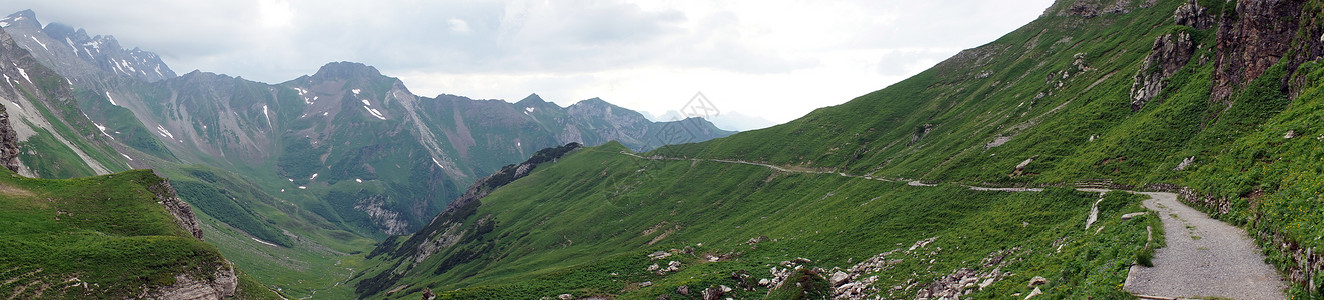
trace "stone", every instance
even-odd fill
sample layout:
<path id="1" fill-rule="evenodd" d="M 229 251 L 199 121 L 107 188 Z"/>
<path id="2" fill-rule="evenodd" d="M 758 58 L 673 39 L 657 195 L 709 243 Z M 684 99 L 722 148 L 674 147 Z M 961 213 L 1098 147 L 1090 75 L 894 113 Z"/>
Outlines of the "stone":
<path id="1" fill-rule="evenodd" d="M 1044 293 L 1037 287 L 1035 287 L 1033 291 L 1031 291 L 1029 295 L 1028 295 L 1023 299 L 1029 299 L 1033 297 L 1038 295 L 1042 295 Z"/>
<path id="2" fill-rule="evenodd" d="M 685 285 L 678 287 L 677 290 L 676 290 L 679 294 L 688 296 L 690 294 L 689 289 L 689 287 Z"/>
<path id="3" fill-rule="evenodd" d="M 650 281 L 640 282 L 640 287 L 648 287 L 652 285 L 653 283 Z"/>
<path id="4" fill-rule="evenodd" d="M 850 281 L 850 275 L 841 271 L 837 271 L 830 276 L 830 281 L 834 287 L 842 286 L 844 284 Z"/>
<path id="5" fill-rule="evenodd" d="M 1135 213 L 1131 213 L 1125 214 L 1120 218 L 1123 220 L 1129 220 L 1135 217 L 1146 214 L 1148 212 L 1137 212 Z"/>
<path id="6" fill-rule="evenodd" d="M 570 300 L 574 299 L 574 296 L 570 294 L 562 294 L 558 296 L 558 299 L 565 300 Z"/>
<path id="7" fill-rule="evenodd" d="M 1040 276 L 1034 276 L 1029 282 L 1029 286 L 1034 287 L 1032 286 L 1037 286 L 1047 284 L 1048 282 L 1049 281 L 1045 278 Z"/>

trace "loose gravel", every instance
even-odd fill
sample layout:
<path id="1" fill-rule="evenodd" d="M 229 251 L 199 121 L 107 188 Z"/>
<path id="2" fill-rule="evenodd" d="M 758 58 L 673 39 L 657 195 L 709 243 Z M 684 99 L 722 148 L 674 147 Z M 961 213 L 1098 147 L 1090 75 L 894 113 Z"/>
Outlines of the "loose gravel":
<path id="1" fill-rule="evenodd" d="M 1218 298 L 1255 300 L 1262 299 L 1287 299 L 1282 290 L 1287 286 L 1271 265 L 1264 262 L 1265 258 L 1260 250 L 1241 229 L 1211 218 L 1206 215 L 1179 202 L 1176 195 L 1171 193 L 1142 193 L 1153 197 L 1143 203 L 1146 207 L 1160 215 L 1165 232 L 1166 246 L 1157 250 L 1153 259 L 1154 267 L 1132 266 L 1123 289 L 1134 294 L 1178 298 Z"/>

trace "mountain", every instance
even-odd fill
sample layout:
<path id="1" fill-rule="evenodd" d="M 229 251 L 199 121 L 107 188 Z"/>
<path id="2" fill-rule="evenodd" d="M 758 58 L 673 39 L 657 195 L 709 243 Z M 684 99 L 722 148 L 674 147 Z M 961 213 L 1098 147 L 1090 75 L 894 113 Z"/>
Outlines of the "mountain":
<path id="1" fill-rule="evenodd" d="M 637 113 L 594 98 L 565 108 L 533 95 L 517 103 L 443 95 L 430 98 L 412 94 L 402 82 L 367 65 L 347 62 L 329 63 L 313 74 L 274 85 L 226 75 L 197 71 L 177 76 L 156 54 L 138 49 L 124 49 L 110 35 L 89 36 L 87 31 L 52 22 L 43 27 L 32 11 L 22 11 L 0 20 L 4 32 L 0 68 L 8 84 L 0 85 L 0 100 L 11 113 L 7 123 L 14 127 L 16 148 L 0 152 L 16 154 L 15 170 L 26 177 L 76 178 L 149 168 L 169 180 L 181 198 L 197 209 L 200 225 L 212 238 L 208 240 L 240 268 L 287 296 L 346 295 L 353 291 L 341 282 L 358 268 L 354 256 L 371 249 L 378 240 L 418 229 L 475 181 L 527 157 L 539 149 L 571 143 L 599 145 L 616 139 L 640 152 L 670 143 L 695 142 L 733 134 L 701 119 L 651 123 Z M 300 276 L 311 273 L 327 275 L 313 279 Z"/>
<path id="2" fill-rule="evenodd" d="M 820 108 L 793 122 L 700 143 L 669 146 L 639 154 L 615 144 L 580 149 L 535 169 L 463 206 L 452 206 L 412 236 L 389 239 L 372 252 L 371 268 L 355 279 L 361 298 L 416 298 L 430 293 L 444 299 L 591 297 L 640 299 L 795 298 L 999 298 L 1003 297 L 1130 298 L 1121 288 L 1132 264 L 1145 264 L 1165 241 L 1155 216 L 1121 217 L 1141 211 L 1138 196 L 1122 193 L 1087 194 L 1063 187 L 1078 186 L 1177 192 L 1184 202 L 1247 230 L 1293 287 L 1286 292 L 1296 298 L 1319 298 L 1319 238 L 1324 219 L 1313 217 L 1320 208 L 1320 103 L 1324 25 L 1318 2 L 1264 0 L 1197 1 L 1058 0 L 1036 20 L 988 44 L 965 51 L 909 79 L 833 107 Z M 1007 191 L 1043 188 L 1039 193 L 973 190 L 962 185 L 1008 187 Z"/>
<path id="3" fill-rule="evenodd" d="M 0 209 L 5 225 L 0 227 L 0 266 L 6 279 L 0 287 L 0 296 L 11 298 L 111 298 L 138 297 L 185 298 L 193 297 L 257 299 L 270 299 L 278 296 L 234 267 L 215 246 L 203 242 L 203 232 L 191 207 L 179 198 L 169 181 L 148 170 L 122 171 L 129 167 L 108 153 L 117 153 L 96 128 L 103 128 L 89 120 L 77 109 L 70 83 L 38 63 L 27 51 L 17 46 L 9 34 L 0 31 L 0 58 L 6 83 L 0 90 L 0 124 L 0 177 Z M 75 173 L 110 173 L 108 167 L 124 172 L 76 179 L 36 179 L 34 175 L 60 176 Z"/>
<path id="4" fill-rule="evenodd" d="M 50 23 L 43 29 L 34 12 L 30 10 L 23 10 L 0 20 L 0 27 L 13 36 L 30 51 L 34 52 L 41 63 L 61 71 L 62 75 L 74 80 L 81 80 L 87 76 L 96 76 L 92 70 L 97 70 L 108 73 L 149 82 L 153 82 L 176 77 L 175 73 L 154 53 L 135 48 L 131 50 L 123 49 L 112 35 L 103 36 L 99 35 L 91 37 L 82 29 L 75 29 L 59 23 Z"/>

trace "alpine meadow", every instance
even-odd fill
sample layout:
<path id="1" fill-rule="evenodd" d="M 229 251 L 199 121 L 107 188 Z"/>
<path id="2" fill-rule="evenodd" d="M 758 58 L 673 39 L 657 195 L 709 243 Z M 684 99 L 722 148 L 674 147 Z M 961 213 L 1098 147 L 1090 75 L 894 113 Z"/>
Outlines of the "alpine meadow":
<path id="1" fill-rule="evenodd" d="M 326 63 L 314 73 L 272 84 L 198 70 L 179 75 L 164 63 L 178 54 L 123 48 L 117 39 L 60 23 L 41 23 L 31 9 L 0 19 L 0 165 L 0 297 L 14 299 L 964 299 L 1324 299 L 1324 243 L 1324 4 L 1321 0 L 1056 0 L 1035 19 L 991 42 L 965 50 L 901 81 L 771 127 L 736 132 L 714 125 L 716 106 L 700 92 L 670 121 L 595 97 L 562 105 L 526 90 L 522 99 L 489 100 L 444 93 L 429 98 L 409 90 L 419 74 L 383 75 L 390 68 L 345 61 Z M 560 64 L 531 53 L 490 51 L 490 55 L 538 66 L 522 74 L 566 85 L 602 78 L 553 75 Z M 565 27 L 590 26 L 594 34 L 646 35 L 654 29 L 566 19 Z M 476 36 L 489 24 L 449 19 L 449 31 Z M 503 77 L 497 66 L 474 77 L 511 79 L 484 86 L 515 86 L 525 75 Z M 363 53 L 394 53 L 377 46 L 344 45 Z M 436 49 L 449 60 L 485 59 Z M 501 22 L 534 17 L 506 10 Z M 632 52 L 593 59 L 615 63 Z M 546 50 L 563 54 L 586 49 L 571 47 Z"/>

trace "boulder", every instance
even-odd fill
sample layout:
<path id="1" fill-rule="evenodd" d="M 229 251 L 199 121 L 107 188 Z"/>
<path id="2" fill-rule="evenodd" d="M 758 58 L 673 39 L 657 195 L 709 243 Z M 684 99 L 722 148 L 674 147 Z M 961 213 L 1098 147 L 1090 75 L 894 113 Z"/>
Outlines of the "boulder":
<path id="1" fill-rule="evenodd" d="M 1029 282 L 1029 286 L 1036 286 L 1043 285 L 1048 283 L 1048 281 L 1046 278 L 1039 276 L 1034 276 Z"/>

